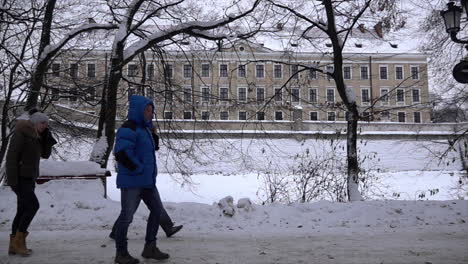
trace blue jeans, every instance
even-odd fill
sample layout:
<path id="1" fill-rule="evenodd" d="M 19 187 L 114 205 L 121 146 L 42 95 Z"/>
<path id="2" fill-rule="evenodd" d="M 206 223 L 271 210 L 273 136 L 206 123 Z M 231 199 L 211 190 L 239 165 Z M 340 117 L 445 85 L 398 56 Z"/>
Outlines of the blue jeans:
<path id="1" fill-rule="evenodd" d="M 157 188 L 121 188 L 121 211 L 117 221 L 116 230 L 116 248 L 118 252 L 127 252 L 127 234 L 129 226 L 138 207 L 141 200 L 146 204 L 150 212 L 147 222 L 146 235 L 145 240 L 147 244 L 156 240 L 162 208 L 162 203 Z"/>

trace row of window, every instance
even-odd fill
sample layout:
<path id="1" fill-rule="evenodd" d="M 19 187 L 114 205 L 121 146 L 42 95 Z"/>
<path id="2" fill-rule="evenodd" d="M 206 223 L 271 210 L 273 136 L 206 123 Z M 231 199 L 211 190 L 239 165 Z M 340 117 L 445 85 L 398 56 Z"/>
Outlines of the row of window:
<path id="1" fill-rule="evenodd" d="M 403 88 L 399 88 L 392 91 L 388 88 L 381 88 L 379 97 L 378 97 L 382 105 L 389 105 L 391 96 L 395 95 L 396 104 L 404 104 L 406 100 L 406 92 L 409 91 L 411 92 L 410 96 L 412 100 L 412 103 L 421 103 L 421 98 L 420 89 L 414 88 L 405 91 Z M 232 98 L 229 98 L 229 87 L 223 87 L 219 88 L 219 96 L 217 97 L 212 94 L 210 87 L 201 87 L 201 94 L 198 95 L 202 102 L 211 102 L 211 99 L 228 102 Z M 303 100 L 309 103 L 314 104 L 319 103 L 318 88 L 308 88 L 308 98 Z M 302 99 L 301 96 L 301 88 L 290 88 L 290 99 L 292 103 L 300 103 Z M 371 102 L 370 88 L 361 88 L 361 103 L 365 105 Z M 326 88 L 325 102 L 330 103 L 336 103 L 335 88 Z M 247 96 L 248 88 L 244 87 L 238 87 L 237 92 L 237 100 L 241 102 L 247 102 Z M 192 102 L 194 92 L 190 86 L 188 86 L 183 88 L 183 100 L 186 102 Z M 257 87 L 255 97 L 256 102 L 265 102 L 266 98 L 266 92 L 265 88 Z M 285 90 L 280 88 L 274 88 L 274 102 L 283 102 Z M 172 102 L 173 100 L 174 92 L 170 90 L 166 90 L 165 95 L 166 102 Z M 131 88 L 129 91 L 129 96 L 135 93 Z"/>
<path id="2" fill-rule="evenodd" d="M 276 79 L 282 79 L 284 75 L 283 70 L 283 64 L 273 64 L 273 77 Z M 389 67 L 386 65 L 379 65 L 379 74 L 380 80 L 389 80 Z M 127 67 L 127 75 L 130 77 L 136 77 L 139 73 L 139 68 L 137 64 L 129 64 Z M 265 64 L 255 64 L 255 78 L 265 78 Z M 96 78 L 96 64 L 92 63 L 86 63 L 87 70 L 86 77 L 91 78 Z M 201 77 L 204 78 L 210 77 L 211 73 L 211 64 L 205 63 L 207 64 L 201 64 Z M 365 80 L 369 79 L 369 65 L 360 65 L 360 79 Z M 193 74 L 192 64 L 185 64 L 183 67 L 183 78 L 192 78 Z M 237 67 L 237 75 L 239 78 L 243 78 L 247 77 L 247 65 L 243 64 L 239 64 Z M 221 64 L 219 66 L 219 77 L 223 78 L 227 78 L 229 74 L 228 64 Z M 394 67 L 396 80 L 402 80 L 405 78 L 402 64 Z M 345 65 L 343 68 L 343 76 L 345 80 L 351 80 L 353 76 L 351 66 Z M 72 63 L 68 69 L 70 77 L 77 78 L 78 76 L 78 63 Z M 155 75 L 155 64 L 148 64 L 146 70 L 146 77 L 149 79 L 153 79 Z M 290 75 L 292 79 L 299 79 L 299 65 L 290 65 Z M 419 66 L 412 65 L 410 68 L 411 79 L 415 80 L 419 80 Z M 169 64 L 166 64 L 163 69 L 166 77 L 170 79 L 173 78 L 173 65 Z M 59 77 L 61 72 L 60 63 L 53 63 L 51 67 L 53 76 Z M 312 80 L 318 79 L 317 72 L 311 68 L 308 72 L 308 78 Z M 332 73 L 334 72 L 333 66 L 326 66 L 325 72 Z M 330 74 L 326 76 L 330 81 Z"/>
<path id="3" fill-rule="evenodd" d="M 397 112 L 397 118 L 398 122 L 407 122 L 406 112 Z M 319 121 L 319 112 L 315 111 L 311 111 L 309 114 L 309 120 L 314 121 Z M 336 121 L 336 112 L 330 111 L 326 113 L 327 121 Z M 229 120 L 229 111 L 220 111 L 219 114 L 219 120 Z M 421 112 L 413 112 L 413 123 L 421 123 Z M 238 120 L 247 120 L 248 116 L 246 111 L 238 111 Z M 210 111 L 201 111 L 201 120 L 210 120 Z M 186 110 L 183 114 L 183 119 L 188 120 L 192 120 L 193 116 L 192 112 Z M 382 120 L 390 121 L 390 114 L 388 111 L 384 111 L 380 114 Z M 283 120 L 283 111 L 275 111 L 274 116 L 274 120 Z M 173 112 L 169 111 L 165 111 L 163 118 L 169 120 L 174 119 Z M 255 120 L 265 120 L 265 112 L 256 112 Z M 254 117 L 249 117 L 252 119 Z"/>

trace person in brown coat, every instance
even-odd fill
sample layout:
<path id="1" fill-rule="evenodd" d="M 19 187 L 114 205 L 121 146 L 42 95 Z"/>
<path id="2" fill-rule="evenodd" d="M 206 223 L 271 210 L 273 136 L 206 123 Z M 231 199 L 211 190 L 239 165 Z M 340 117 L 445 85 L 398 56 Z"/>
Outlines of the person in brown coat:
<path id="1" fill-rule="evenodd" d="M 18 120 L 11 138 L 6 157 L 6 164 L 7 184 L 10 186 L 17 197 L 17 211 L 12 224 L 12 231 L 10 238 L 9 255 L 18 254 L 24 256 L 30 255 L 32 251 L 26 248 L 26 236 L 29 234 L 27 230 L 30 224 L 39 208 L 39 202 L 35 194 L 35 181 L 39 174 L 39 164 L 40 158 L 47 158 L 51 155 L 52 146 L 58 142 L 52 136 L 48 128 L 48 118 L 46 114 L 39 112 L 32 112 L 28 120 Z"/>

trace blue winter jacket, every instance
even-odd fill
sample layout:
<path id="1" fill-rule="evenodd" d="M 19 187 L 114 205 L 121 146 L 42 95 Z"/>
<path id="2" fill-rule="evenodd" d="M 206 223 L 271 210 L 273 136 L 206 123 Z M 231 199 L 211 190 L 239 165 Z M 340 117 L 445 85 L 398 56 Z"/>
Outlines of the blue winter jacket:
<path id="1" fill-rule="evenodd" d="M 117 188 L 129 188 L 133 187 L 154 188 L 156 181 L 157 169 L 155 149 L 155 144 L 151 130 L 153 126 L 151 121 L 146 121 L 144 117 L 144 109 L 149 103 L 154 108 L 152 101 L 140 95 L 134 95 L 130 97 L 130 102 L 128 114 L 128 119 L 117 132 L 114 153 L 118 165 L 117 184 Z"/>

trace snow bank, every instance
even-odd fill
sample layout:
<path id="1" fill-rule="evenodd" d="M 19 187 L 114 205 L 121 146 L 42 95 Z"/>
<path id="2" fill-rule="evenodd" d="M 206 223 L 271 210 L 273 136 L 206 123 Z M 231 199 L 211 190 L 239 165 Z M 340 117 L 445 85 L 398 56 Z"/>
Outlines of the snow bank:
<path id="1" fill-rule="evenodd" d="M 235 230 L 242 232 L 271 234 L 280 232 L 331 231 L 335 228 L 382 228 L 386 229 L 405 228 L 416 228 L 428 226 L 458 226 L 468 229 L 468 201 L 458 200 L 451 201 L 371 201 L 347 203 L 335 203 L 323 201 L 306 204 L 293 204 L 289 205 L 275 204 L 267 206 L 252 204 L 252 210 L 239 210 L 231 217 L 226 217 L 218 207 L 216 203 L 212 205 L 193 203 L 164 203 L 169 214 L 177 224 L 183 224 L 185 229 L 205 233 L 217 231 L 222 232 L 229 232 Z M 37 186 L 36 192 L 41 203 L 41 207 L 31 226 L 31 230 L 109 230 L 119 213 L 120 203 L 102 198 L 102 184 L 97 180 L 56 180 Z M 9 187 L 0 187 L 0 231 L 9 231 L 16 208 L 16 197 Z M 146 226 L 148 212 L 146 206 L 140 206 L 135 216 L 130 232 L 142 232 Z"/>

